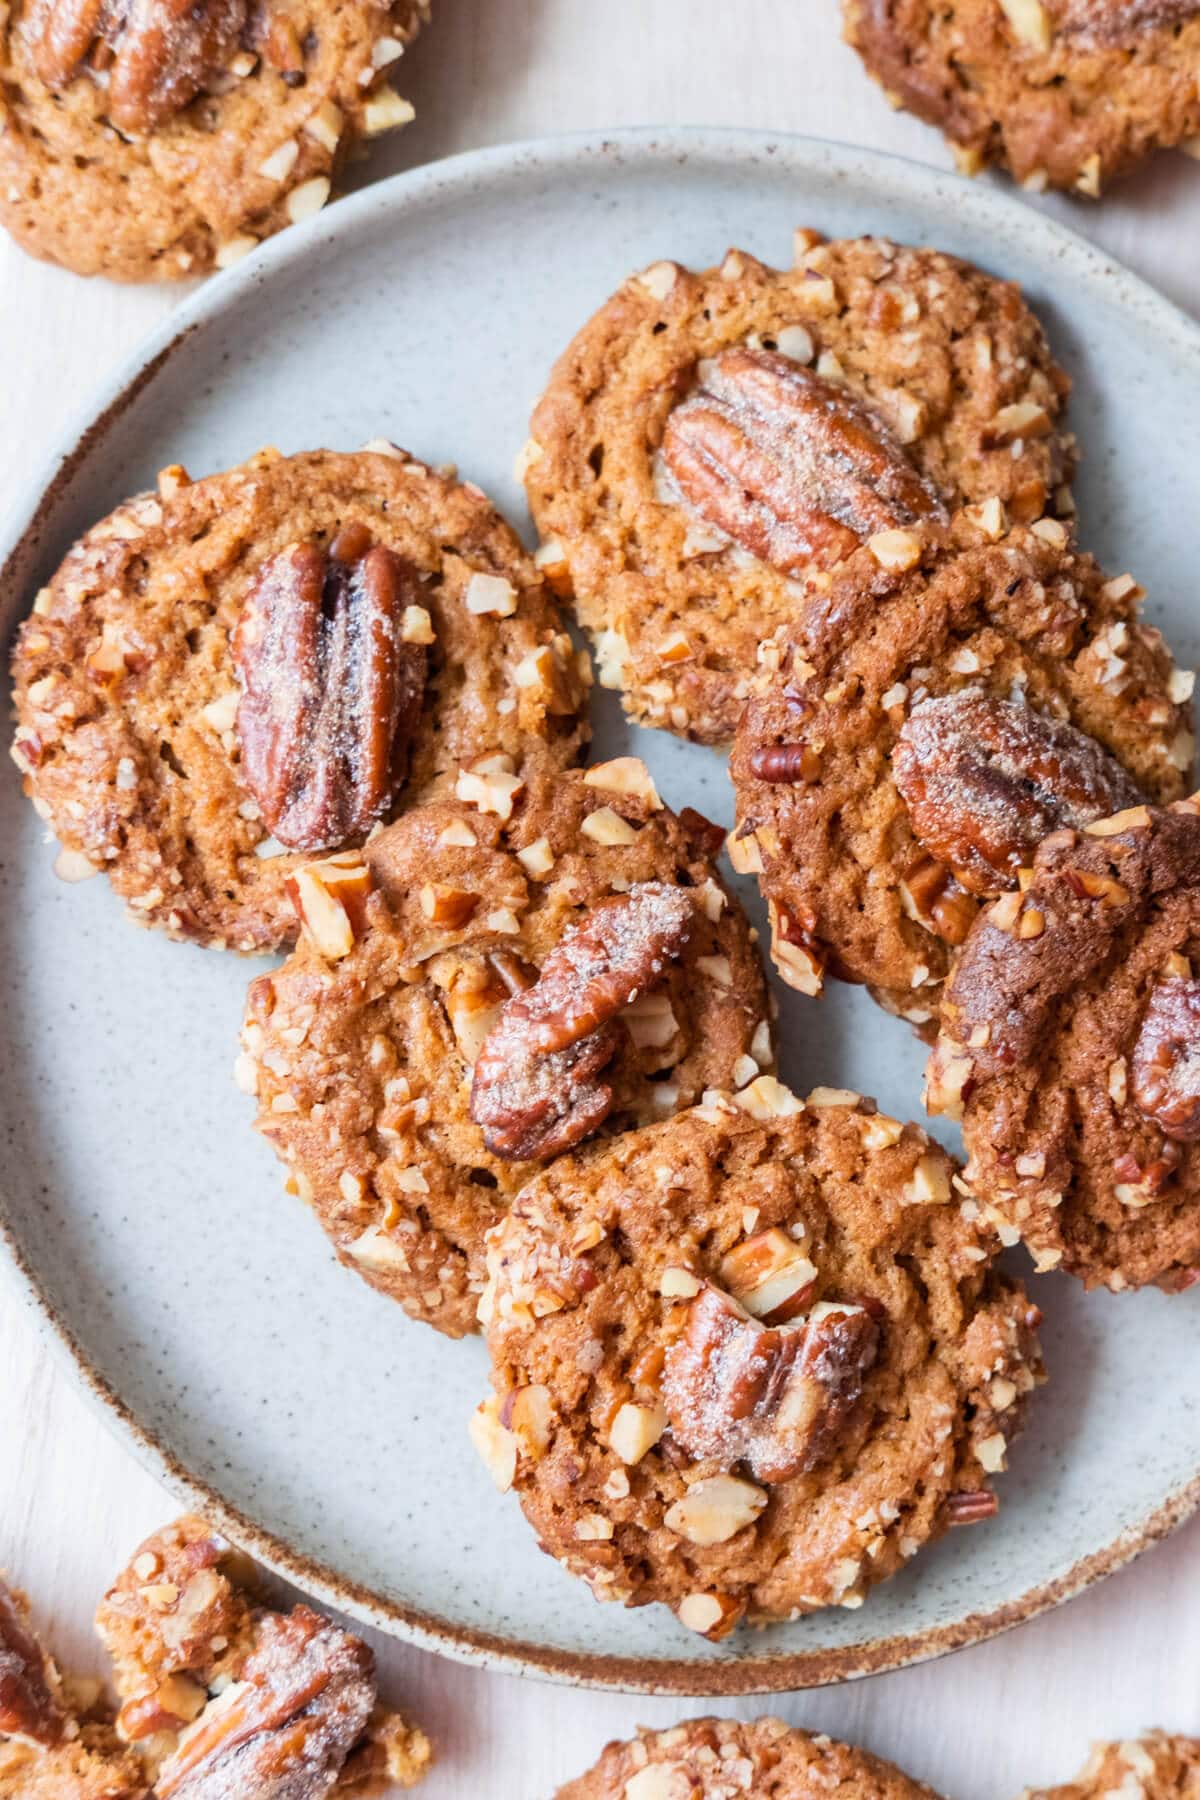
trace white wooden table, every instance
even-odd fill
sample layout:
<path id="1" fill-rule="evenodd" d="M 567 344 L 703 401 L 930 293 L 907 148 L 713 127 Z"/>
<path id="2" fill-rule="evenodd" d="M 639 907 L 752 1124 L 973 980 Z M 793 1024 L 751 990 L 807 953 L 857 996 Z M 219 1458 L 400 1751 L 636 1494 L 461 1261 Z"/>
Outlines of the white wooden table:
<path id="1" fill-rule="evenodd" d="M 436 23 L 409 57 L 401 87 L 418 105 L 418 123 L 372 162 L 371 176 L 495 141 L 610 125 L 690 122 L 783 128 L 890 149 L 932 162 L 949 162 L 936 134 L 890 110 L 839 40 L 835 0 L 435 0 Z M 1025 1783 L 1066 1778 L 1094 1736 L 1127 1735 L 1153 1723 L 1200 1734 L 1200 1519 L 1133 1567 L 1059 1612 L 947 1661 L 837 1689 L 730 1708 L 750 1717 L 761 1709 L 864 1743 L 962 1800 L 1010 1800 Z M 135 1465 L 54 1368 L 23 1317 L 0 1311 L 0 1561 L 26 1584 L 66 1661 L 98 1667 L 88 1628 L 92 1607 L 109 1577 L 139 1537 L 173 1515 L 173 1500 Z M 389 1683 L 436 1736 L 441 1766 L 423 1790 L 431 1800 L 536 1800 L 592 1760 L 608 1737 L 706 1709 L 701 1702 L 651 1701 L 549 1688 L 468 1670 L 383 1641 L 378 1646 Z M 0 240 L 0 500 L 6 502 L 98 380 L 176 300 L 173 291 L 92 285 L 26 260 Z M 1045 202 L 1196 313 L 1200 313 L 1200 165 L 1166 156 L 1101 207 Z M 1147 1379 L 1187 1380 L 1189 1371 L 1147 1371 Z"/>

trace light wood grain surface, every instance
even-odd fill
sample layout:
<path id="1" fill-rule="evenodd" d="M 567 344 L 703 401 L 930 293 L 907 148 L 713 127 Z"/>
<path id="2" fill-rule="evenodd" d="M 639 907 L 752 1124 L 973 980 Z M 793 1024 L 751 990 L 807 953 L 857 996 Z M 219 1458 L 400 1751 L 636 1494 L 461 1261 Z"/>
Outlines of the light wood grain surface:
<path id="1" fill-rule="evenodd" d="M 835 0 L 434 0 L 437 21 L 407 60 L 402 88 L 418 105 L 419 123 L 374 158 L 361 180 L 483 144 L 555 132 L 627 124 L 694 122 L 778 128 L 875 146 L 945 165 L 950 159 L 935 134 L 890 110 L 838 39 Z M 838 1689 L 728 1708 L 748 1717 L 763 1709 L 862 1743 L 963 1800 L 1012 1800 L 1024 1783 L 1066 1778 L 1095 1736 L 1129 1735 L 1152 1723 L 1200 1734 L 1200 1520 L 1130 1568 L 1059 1612 L 949 1660 Z M 19 1310 L 0 1309 L 0 1562 L 23 1581 L 67 1662 L 98 1668 L 88 1625 L 96 1597 L 135 1541 L 174 1512 L 170 1496 L 138 1468 L 56 1368 Z M 592 1761 L 608 1737 L 706 1710 L 702 1703 L 659 1702 L 546 1687 L 461 1668 L 381 1640 L 377 1644 L 388 1683 L 437 1738 L 441 1765 L 423 1790 L 431 1800 L 536 1800 Z M 102 377 L 175 302 L 175 291 L 91 285 L 31 262 L 0 240 L 0 514 Z M 1183 306 L 1200 314 L 1200 165 L 1168 155 L 1097 208 L 1054 199 L 1042 203 L 1144 274 Z M 1147 1382 L 1189 1380 L 1189 1370 L 1147 1369 Z"/>

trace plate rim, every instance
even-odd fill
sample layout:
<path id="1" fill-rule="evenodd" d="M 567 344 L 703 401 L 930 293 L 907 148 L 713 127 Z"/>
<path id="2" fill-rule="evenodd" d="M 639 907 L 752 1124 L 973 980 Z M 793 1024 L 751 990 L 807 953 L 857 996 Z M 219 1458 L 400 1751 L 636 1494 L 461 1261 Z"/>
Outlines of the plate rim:
<path id="1" fill-rule="evenodd" d="M 152 328 L 72 414 L 36 472 L 0 517 L 0 600 L 24 580 L 42 552 L 45 528 L 61 494 L 119 419 L 195 331 L 210 326 L 256 287 L 266 287 L 327 241 L 350 234 L 373 214 L 385 217 L 465 186 L 504 181 L 526 167 L 546 171 L 601 162 L 719 156 L 750 165 L 779 151 L 833 175 L 870 175 L 884 198 L 889 187 L 931 202 L 938 188 L 953 186 L 966 214 L 981 226 L 1022 218 L 1061 259 L 1065 281 L 1072 271 L 1116 282 L 1119 302 L 1141 311 L 1200 366 L 1200 324 L 1119 260 L 1059 221 L 1028 207 L 998 184 L 975 182 L 903 156 L 797 133 L 695 125 L 592 130 L 537 137 L 458 153 L 368 185 L 326 211 L 268 241 L 239 264 L 208 279 Z M 1133 1560 L 1200 1509 L 1200 1469 L 1151 1511 L 1059 1575 L 995 1607 L 942 1624 L 835 1648 L 745 1654 L 730 1660 L 578 1653 L 452 1623 L 418 1607 L 386 1598 L 294 1548 L 234 1507 L 182 1465 L 159 1435 L 150 1431 L 97 1370 L 27 1260 L 0 1196 L 0 1279 L 17 1297 L 59 1367 L 136 1461 L 182 1501 L 216 1521 L 221 1530 L 279 1576 L 363 1623 L 430 1652 L 485 1669 L 596 1689 L 654 1695 L 735 1697 L 811 1688 L 909 1666 L 991 1638 L 1064 1602 Z"/>

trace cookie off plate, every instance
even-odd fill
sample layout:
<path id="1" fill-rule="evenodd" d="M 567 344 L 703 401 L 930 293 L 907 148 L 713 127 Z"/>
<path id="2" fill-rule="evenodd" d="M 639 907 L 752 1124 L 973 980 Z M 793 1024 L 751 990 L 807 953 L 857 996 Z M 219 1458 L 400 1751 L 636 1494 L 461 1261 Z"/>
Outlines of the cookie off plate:
<path id="1" fill-rule="evenodd" d="M 286 1576 L 353 1615 L 453 1657 L 579 1682 L 699 1695 L 789 1689 L 895 1666 L 975 1641 L 1063 1600 L 1153 1543 L 1200 1503 L 1200 1405 L 1181 1376 L 1193 1358 L 1200 1294 L 1091 1295 L 1011 1254 L 1042 1309 L 1050 1379 L 998 1485 L 1000 1516 L 942 1540 L 856 1610 L 835 1609 L 710 1645 L 658 1611 L 604 1607 L 539 1552 L 513 1498 L 498 1496 L 467 1440 L 466 1421 L 488 1385 L 482 1345 L 445 1341 L 340 1269 L 315 1223 L 283 1192 L 279 1169 L 231 1075 L 246 984 L 266 964 L 180 945 L 129 925 L 104 881 L 66 886 L 14 773 L 0 785 L 0 1015 L 0 1221 L 7 1273 L 71 1371 L 146 1466 Z M 1200 330 L 1132 276 L 1006 194 L 880 156 L 792 138 L 680 131 L 621 133 L 478 152 L 379 184 L 287 234 L 196 293 L 98 396 L 0 532 L 6 637 L 76 534 L 172 462 L 199 474 L 241 462 L 259 446 L 352 448 L 386 435 L 433 464 L 453 461 L 527 528 L 513 462 L 553 357 L 630 271 L 665 257 L 707 267 L 732 243 L 786 265 L 794 226 L 931 243 L 1021 282 L 1076 384 L 1071 418 L 1086 455 L 1076 487 L 1084 541 L 1116 572 L 1131 566 L 1148 589 L 1147 612 L 1186 667 L 1200 659 L 1200 623 L 1193 604 L 1194 522 L 1200 497 Z M 872 1093 L 891 1114 L 919 1118 L 923 1047 L 860 991 L 832 984 L 821 1002 L 781 993 L 780 1072 L 801 1093 L 820 1083 Z M 722 756 L 625 723 L 611 694 L 596 696 L 596 755 L 642 755 L 667 799 L 728 823 L 732 805 Z"/>

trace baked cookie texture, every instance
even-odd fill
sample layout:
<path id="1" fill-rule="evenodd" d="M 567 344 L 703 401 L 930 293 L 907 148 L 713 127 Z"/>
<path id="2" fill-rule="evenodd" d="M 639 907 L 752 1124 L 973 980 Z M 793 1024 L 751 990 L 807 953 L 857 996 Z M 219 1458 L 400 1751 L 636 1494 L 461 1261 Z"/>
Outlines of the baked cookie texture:
<path id="1" fill-rule="evenodd" d="M 238 1079 L 258 1097 L 258 1126 L 290 1169 L 288 1185 L 312 1206 L 343 1262 L 411 1312 L 454 1337 L 473 1330 L 484 1279 L 484 1236 L 544 1158 L 597 1130 L 614 1133 L 690 1106 L 710 1087 L 742 1085 L 773 1065 L 768 996 L 753 933 L 714 868 L 722 835 L 691 812 L 678 817 L 663 805 L 643 763 L 626 758 L 561 777 L 541 795 L 478 789 L 476 802 L 446 800 L 417 807 L 365 845 L 353 925 L 330 938 L 319 909 L 284 967 L 254 981 L 249 993 Z M 540 1024 L 573 1016 L 572 1041 L 543 1053 L 530 1051 Z M 664 901 L 685 921 L 675 936 L 651 941 Z M 572 981 L 563 987 L 564 958 L 573 956 Z"/>
<path id="2" fill-rule="evenodd" d="M 1134 1800 L 1195 1800 L 1200 1793 L 1200 1739 L 1153 1731 L 1141 1739 L 1096 1744 L 1087 1763 L 1073 1781 L 1050 1789 L 1026 1789 L 1022 1800 L 1099 1800 L 1103 1796 L 1120 1794 Z"/>
<path id="3" fill-rule="evenodd" d="M 190 1514 L 145 1540 L 102 1601 L 96 1616 L 97 1630 L 113 1661 L 120 1708 L 116 1722 L 121 1738 L 136 1746 L 152 1775 L 157 1800 L 258 1800 L 284 1793 L 311 1800 L 330 1794 L 366 1796 L 416 1784 L 433 1758 L 425 1735 L 378 1701 L 373 1654 L 367 1645 L 301 1604 L 284 1613 L 265 1604 L 255 1588 L 255 1567 L 202 1519 Z"/>
<path id="4" fill-rule="evenodd" d="M 828 1800 L 829 1793 L 842 1791 L 869 1800 L 933 1800 L 932 1790 L 870 1754 L 843 1743 L 787 1726 L 782 1720 L 766 1717 L 745 1723 L 715 1718 L 696 1718 L 662 1731 L 642 1730 L 634 1740 L 609 1744 L 592 1770 L 558 1790 L 557 1800 L 736 1800 L 740 1795 L 762 1800 Z"/>
<path id="5" fill-rule="evenodd" d="M 359 143 L 412 118 L 412 108 L 386 84 L 430 9 L 424 0 L 206 0 L 188 9 L 174 0 L 145 0 L 137 9 L 97 9 L 85 0 L 13 0 L 0 24 L 0 221 L 28 252 L 81 273 L 132 281 L 178 279 L 231 263 L 262 239 L 319 210 Z"/>
<path id="6" fill-rule="evenodd" d="M 872 530 L 998 495 L 1021 521 L 1067 505 L 1075 449 L 1061 418 L 1069 384 L 1018 289 L 950 256 L 874 238 L 827 242 L 814 231 L 799 231 L 793 269 L 774 269 L 734 249 L 717 268 L 697 273 L 665 260 L 630 278 L 581 330 L 555 365 L 521 458 L 531 509 L 544 542 L 537 558 L 595 639 L 600 681 L 620 690 L 635 719 L 709 744 L 730 741 L 746 698 L 759 644 L 795 612 L 800 577 L 841 560 Z M 855 456 L 868 462 L 851 492 L 837 490 Z"/>
<path id="7" fill-rule="evenodd" d="M 1200 6 L 1190 0 L 936 0 L 844 0 L 846 36 L 892 100 L 944 131 L 966 173 L 990 163 L 1003 164 L 1024 185 L 1036 191 L 1055 186 L 1096 198 L 1107 184 L 1159 148 L 1185 146 L 1200 133 L 1200 95 L 1195 76 L 1200 50 Z"/>
<path id="8" fill-rule="evenodd" d="M 853 1607 L 948 1526 L 986 1519 L 998 1506 L 989 1479 L 1001 1468 L 1042 1369 L 1035 1334 L 1039 1312 L 991 1259 L 997 1243 L 974 1201 L 960 1199 L 954 1163 L 918 1128 L 883 1116 L 857 1095 L 818 1088 L 805 1104 L 767 1075 L 733 1098 L 715 1094 L 698 1110 L 557 1162 L 525 1187 L 489 1240 L 484 1317 L 496 1393 L 476 1411 L 471 1433 L 498 1486 L 515 1490 L 542 1546 L 606 1600 L 669 1605 L 684 1626 L 717 1640 L 740 1622 L 790 1618 L 832 1604 Z"/>
<path id="9" fill-rule="evenodd" d="M 803 993 L 819 993 L 826 972 L 869 985 L 882 1003 L 924 1030 L 932 1023 L 942 982 L 984 896 L 1011 888 L 1045 830 L 1103 815 L 1140 796 L 1162 803 L 1182 796 L 1193 757 L 1189 672 L 1177 671 L 1159 633 L 1139 618 L 1140 589 L 1129 574 L 1109 579 L 1056 519 L 1015 526 L 998 501 L 987 501 L 959 513 L 949 530 L 900 531 L 875 538 L 797 604 L 793 623 L 764 648 L 761 671 L 737 735 L 730 768 L 737 795 L 737 824 L 730 848 L 736 868 L 757 873 L 771 910 L 774 957 L 784 980 Z M 948 720 L 934 707 L 957 697 Z"/>
<path id="10" fill-rule="evenodd" d="M 1200 869 L 1200 800 L 1190 799 L 1164 811 L 1142 805 L 1079 830 L 1057 830 L 1041 843 L 1017 890 L 995 902 L 974 924 L 943 998 L 941 1031 L 928 1068 L 927 1104 L 936 1112 L 961 1118 L 969 1158 L 964 1177 L 1007 1239 L 1022 1237 L 1042 1268 L 1060 1267 L 1087 1283 L 1119 1290 L 1155 1282 L 1174 1291 L 1200 1278 Z"/>
<path id="11" fill-rule="evenodd" d="M 13 651 L 17 724 L 13 753 L 35 807 L 65 848 L 57 871 L 76 880 L 103 869 L 137 921 L 198 942 L 257 953 L 293 943 L 298 923 L 288 884 L 300 859 L 269 836 L 268 817 L 292 843 L 360 841 L 370 818 L 385 819 L 439 782 L 449 786 L 475 765 L 534 788 L 577 759 L 588 732 L 580 713 L 588 678 L 536 569 L 481 491 L 382 445 L 355 454 L 263 452 L 237 469 L 192 482 L 181 469 L 164 471 L 157 490 L 123 504 L 77 543 L 36 601 Z"/>

